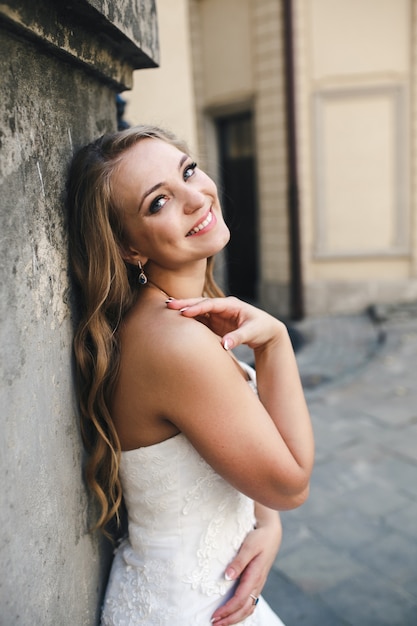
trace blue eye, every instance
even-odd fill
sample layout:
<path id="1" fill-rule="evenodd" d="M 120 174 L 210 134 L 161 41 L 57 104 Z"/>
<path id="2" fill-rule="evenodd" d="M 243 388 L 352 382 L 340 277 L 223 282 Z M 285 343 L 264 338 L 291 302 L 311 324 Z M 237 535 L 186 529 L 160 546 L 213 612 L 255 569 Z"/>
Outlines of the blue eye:
<path id="1" fill-rule="evenodd" d="M 165 204 L 167 200 L 167 196 L 161 195 L 154 199 L 151 204 L 149 208 L 149 213 L 153 214 L 157 213 L 162 209 Z"/>
<path id="2" fill-rule="evenodd" d="M 194 170 L 197 168 L 197 164 L 196 162 L 192 162 L 194 163 L 189 164 L 184 170 L 183 176 L 185 181 L 186 180 L 188 179 L 194 174 Z"/>

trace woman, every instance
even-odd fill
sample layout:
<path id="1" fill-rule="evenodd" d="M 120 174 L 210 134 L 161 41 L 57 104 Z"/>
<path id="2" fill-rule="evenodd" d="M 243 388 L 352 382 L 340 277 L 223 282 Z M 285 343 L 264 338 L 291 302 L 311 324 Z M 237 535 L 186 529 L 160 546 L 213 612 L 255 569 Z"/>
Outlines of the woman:
<path id="1" fill-rule="evenodd" d="M 100 529 L 119 513 L 122 494 L 128 510 L 129 537 L 116 551 L 103 609 L 102 626 L 237 624 L 273 626 L 283 624 L 259 596 L 280 543 L 280 523 L 276 510 L 294 508 L 306 499 L 313 460 L 313 435 L 292 349 L 284 324 L 236 298 L 224 298 L 212 279 L 212 258 L 229 240 L 214 182 L 197 167 L 183 144 L 161 129 L 143 126 L 106 136 L 81 150 L 72 164 L 69 183 L 70 248 L 75 277 L 81 290 L 82 316 L 74 339 L 83 434 L 90 455 L 86 477 L 101 506 Z M 254 392 L 254 372 L 236 361 L 230 349 L 244 343 L 254 349 L 259 397 Z"/>

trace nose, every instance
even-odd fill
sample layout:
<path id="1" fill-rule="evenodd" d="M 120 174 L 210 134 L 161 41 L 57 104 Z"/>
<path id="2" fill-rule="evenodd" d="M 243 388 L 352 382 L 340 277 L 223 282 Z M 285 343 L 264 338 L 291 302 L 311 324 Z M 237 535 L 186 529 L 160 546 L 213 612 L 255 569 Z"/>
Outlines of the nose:
<path id="1" fill-rule="evenodd" d="M 197 210 L 202 208 L 205 203 L 205 196 L 203 192 L 188 184 L 184 190 L 183 201 L 184 209 L 185 213 L 190 214 Z"/>

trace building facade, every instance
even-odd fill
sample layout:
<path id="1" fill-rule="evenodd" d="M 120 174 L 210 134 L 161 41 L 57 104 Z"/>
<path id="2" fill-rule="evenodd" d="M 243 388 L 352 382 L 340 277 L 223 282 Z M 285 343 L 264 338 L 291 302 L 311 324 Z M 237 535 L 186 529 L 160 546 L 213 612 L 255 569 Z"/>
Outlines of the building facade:
<path id="1" fill-rule="evenodd" d="M 161 35 L 161 67 L 136 76 L 133 92 L 128 95 L 130 122 L 151 121 L 168 126 L 189 141 L 203 165 L 217 181 L 223 193 L 223 207 L 234 236 L 220 266 L 226 290 L 258 303 L 277 315 L 296 317 L 334 312 L 357 311 L 375 303 L 415 299 L 417 295 L 417 230 L 416 187 L 413 175 L 416 109 L 415 102 L 416 1 L 410 0 L 182 0 L 158 0 Z"/>
<path id="2" fill-rule="evenodd" d="M 416 3 L 410 0 L 338 0 L 294 0 L 297 97 L 297 135 L 299 148 L 300 198 L 302 218 L 303 264 L 307 312 L 355 310 L 374 302 L 406 300 L 417 297 L 417 219 L 415 179 L 413 168 L 416 151 L 414 135 L 417 116 L 415 97 Z"/>

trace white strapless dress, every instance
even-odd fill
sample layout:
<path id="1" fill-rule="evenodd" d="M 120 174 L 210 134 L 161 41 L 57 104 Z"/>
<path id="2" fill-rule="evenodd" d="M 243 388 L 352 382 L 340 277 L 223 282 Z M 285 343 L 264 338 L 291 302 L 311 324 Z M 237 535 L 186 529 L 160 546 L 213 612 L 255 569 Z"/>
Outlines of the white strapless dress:
<path id="1" fill-rule="evenodd" d="M 225 581 L 224 571 L 255 524 L 253 501 L 239 492 L 214 471 L 198 453 L 184 435 L 180 434 L 155 445 L 124 452 L 121 457 L 120 473 L 128 514 L 129 538 L 116 549 L 102 611 L 102 626 L 209 626 L 212 613 L 233 594 L 236 583 Z M 253 615 L 241 622 L 246 626 L 284 626 L 261 596 Z"/>

